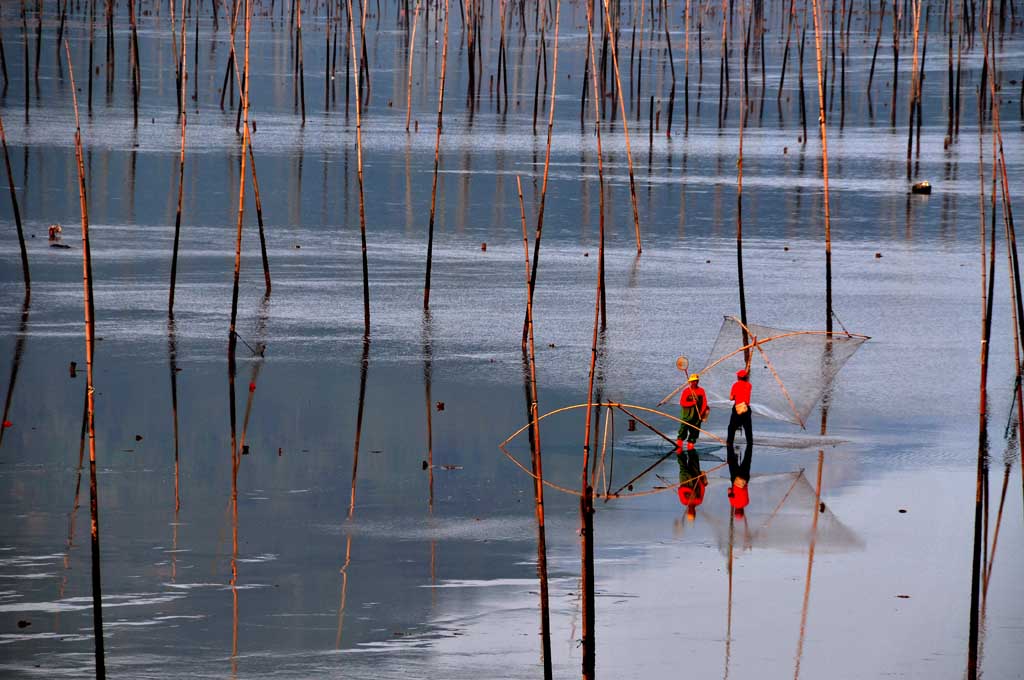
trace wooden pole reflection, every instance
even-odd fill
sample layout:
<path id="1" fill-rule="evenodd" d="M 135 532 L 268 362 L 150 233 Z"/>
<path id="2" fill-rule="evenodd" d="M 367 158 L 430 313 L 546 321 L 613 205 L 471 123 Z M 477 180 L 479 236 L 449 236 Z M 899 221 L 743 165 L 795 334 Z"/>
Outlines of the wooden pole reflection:
<path id="1" fill-rule="evenodd" d="M 2 445 L 7 426 L 8 420 L 13 399 L 13 395 L 26 343 L 30 306 L 30 291 L 26 289 L 22 307 L 21 316 L 15 346 L 14 353 L 2 417 L 2 425 L 0 425 L 0 447 Z"/>
<path id="2" fill-rule="evenodd" d="M 338 615 L 338 620 L 335 644 L 337 650 L 341 644 L 348 583 L 348 568 L 351 562 L 352 544 L 351 523 L 354 517 L 357 477 L 363 418 L 365 407 L 365 397 L 369 360 L 369 352 L 370 346 L 369 337 L 364 337 L 363 348 L 360 365 L 360 383 L 354 446 L 350 498 L 346 519 L 347 526 L 345 557 L 343 565 L 340 570 L 342 577 L 342 584 Z"/>

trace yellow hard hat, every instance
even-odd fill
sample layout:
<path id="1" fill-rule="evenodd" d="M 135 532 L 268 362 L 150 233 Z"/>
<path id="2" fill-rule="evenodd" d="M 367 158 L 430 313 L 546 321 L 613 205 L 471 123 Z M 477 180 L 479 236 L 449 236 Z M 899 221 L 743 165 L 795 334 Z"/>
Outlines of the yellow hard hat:
<path id="1" fill-rule="evenodd" d="M 699 375 L 695 373 L 689 376 L 688 381 L 690 382 L 699 381 Z"/>

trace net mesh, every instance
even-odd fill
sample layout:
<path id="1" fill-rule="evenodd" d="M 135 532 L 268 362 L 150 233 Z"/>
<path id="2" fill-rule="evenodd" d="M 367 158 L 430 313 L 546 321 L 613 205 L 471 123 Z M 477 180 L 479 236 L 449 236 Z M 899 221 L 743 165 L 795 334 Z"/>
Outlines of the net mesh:
<path id="1" fill-rule="evenodd" d="M 730 540 L 735 551 L 766 549 L 787 552 L 806 552 L 813 535 L 817 551 L 828 553 L 840 553 L 860 549 L 864 546 L 862 539 L 833 514 L 827 504 L 823 509 L 815 495 L 814 486 L 802 471 L 752 476 L 748 486 L 750 501 L 743 518 L 729 522 L 730 511 L 724 490 L 709 488 L 703 516 L 711 525 L 721 553 L 727 556 Z M 817 514 L 817 525 L 813 522 Z"/>
<path id="2" fill-rule="evenodd" d="M 840 332 L 829 334 L 811 331 L 792 331 L 749 323 L 747 327 L 757 340 L 757 348 L 751 348 L 750 380 L 753 387 L 751 408 L 755 413 L 804 426 L 811 412 L 842 367 L 869 337 L 861 335 L 853 335 Z M 746 367 L 745 353 L 739 350 L 754 340 L 748 337 L 745 342 L 742 325 L 734 317 L 726 317 L 701 374 L 701 385 L 707 392 L 712 403 L 729 403 L 729 394 L 737 370 Z"/>

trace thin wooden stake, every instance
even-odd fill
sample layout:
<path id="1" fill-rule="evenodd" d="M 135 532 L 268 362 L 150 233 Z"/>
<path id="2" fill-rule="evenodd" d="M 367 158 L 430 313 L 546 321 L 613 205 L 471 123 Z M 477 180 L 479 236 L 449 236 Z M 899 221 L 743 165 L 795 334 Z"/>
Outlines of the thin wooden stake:
<path id="1" fill-rule="evenodd" d="M 434 232 L 439 163 L 439 149 L 443 125 L 443 110 L 446 76 L 449 19 L 449 2 L 445 0 L 444 33 L 442 52 L 441 72 L 439 84 L 438 105 L 435 145 L 434 163 L 430 213 L 428 227 L 428 237 L 423 309 L 429 309 L 429 302 L 431 279 Z"/>
<path id="2" fill-rule="evenodd" d="M 0 139 L 3 149 L 5 166 L 8 178 L 8 182 L 19 245 L 22 265 L 23 277 L 26 293 L 31 291 L 31 280 L 27 253 L 22 222 L 11 167 L 2 116 L 0 116 Z"/>
<path id="3" fill-rule="evenodd" d="M 553 674 L 551 649 L 548 574 L 546 556 L 546 535 L 544 509 L 544 492 L 536 372 L 535 350 L 532 305 L 529 293 L 530 275 L 530 260 L 525 211 L 520 178 L 516 177 L 522 229 L 527 293 L 528 348 L 526 353 L 529 369 L 529 405 L 531 428 L 531 458 L 535 500 L 535 512 L 538 535 L 538 560 L 537 567 L 540 589 L 542 656 L 545 680 L 550 680 Z"/>
<path id="4" fill-rule="evenodd" d="M 93 366 L 95 333 L 91 257 L 89 235 L 88 203 L 86 192 L 85 170 L 73 67 L 68 43 L 65 39 L 64 46 L 69 69 L 76 121 L 75 144 L 77 165 L 82 232 L 83 264 L 83 280 L 87 377 L 87 421 L 90 469 L 91 564 L 95 673 L 98 679 L 105 679 L 105 660 L 103 626 L 98 496 L 96 464 L 95 411 Z"/>
<path id="5" fill-rule="evenodd" d="M 833 329 L 831 262 L 831 234 L 829 188 L 828 162 L 824 84 L 822 73 L 821 40 L 820 34 L 818 0 L 812 0 L 815 37 L 817 72 L 819 107 L 819 126 L 822 143 L 822 160 L 825 244 L 826 276 L 826 329 L 829 334 Z"/>

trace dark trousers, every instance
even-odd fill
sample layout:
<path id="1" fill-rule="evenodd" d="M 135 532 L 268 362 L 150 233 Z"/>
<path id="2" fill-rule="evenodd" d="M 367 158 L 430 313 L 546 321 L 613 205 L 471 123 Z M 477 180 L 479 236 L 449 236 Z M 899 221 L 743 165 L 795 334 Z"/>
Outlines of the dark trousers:
<path id="1" fill-rule="evenodd" d="M 749 408 L 745 414 L 737 414 L 734 407 L 732 411 L 727 433 L 727 457 L 731 479 L 735 480 L 738 476 L 749 481 L 753 444 L 751 414 Z M 735 452 L 734 442 L 736 431 L 741 427 L 743 428 L 746 441 L 743 459 L 741 464 Z"/>

